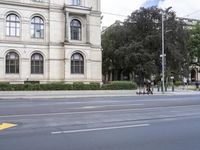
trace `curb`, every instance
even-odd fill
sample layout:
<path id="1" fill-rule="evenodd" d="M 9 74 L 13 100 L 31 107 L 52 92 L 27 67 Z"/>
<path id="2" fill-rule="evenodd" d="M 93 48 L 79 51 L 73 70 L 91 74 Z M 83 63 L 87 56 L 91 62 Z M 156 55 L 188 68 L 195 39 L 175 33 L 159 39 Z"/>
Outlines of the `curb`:
<path id="1" fill-rule="evenodd" d="M 117 94 L 113 95 L 109 94 L 101 95 L 95 94 L 97 95 L 92 94 L 94 95 L 65 95 L 61 96 L 57 95 L 51 96 L 47 95 L 35 96 L 26 95 L 14 96 L 13 94 L 13 97 L 7 96 L 0 96 L 0 100 L 23 100 L 28 99 L 26 100 L 37 99 L 58 99 L 73 98 L 71 99 L 78 98 L 94 98 L 111 97 L 132 97 L 130 96 L 134 97 L 149 96 L 171 96 L 186 95 L 184 96 L 191 95 L 200 95 L 200 93 L 192 93 L 188 92 L 190 93 L 166 93 L 164 94 L 160 93 L 156 93 L 152 95 L 145 95 L 129 94 Z"/>

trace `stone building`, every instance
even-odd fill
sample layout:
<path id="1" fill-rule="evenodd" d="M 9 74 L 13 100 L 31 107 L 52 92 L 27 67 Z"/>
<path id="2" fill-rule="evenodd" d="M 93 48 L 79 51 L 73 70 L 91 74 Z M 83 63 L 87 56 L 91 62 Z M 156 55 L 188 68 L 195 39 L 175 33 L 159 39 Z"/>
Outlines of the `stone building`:
<path id="1" fill-rule="evenodd" d="M 24 83 L 24 81 L 34 81 L 42 83 L 55 82 L 63 82 L 67 83 L 78 82 L 83 82 L 87 83 L 92 82 L 102 82 L 102 62 L 101 39 L 100 22 L 101 24 L 100 0 L 1 0 L 0 3 L 0 82 L 20 83 Z"/>

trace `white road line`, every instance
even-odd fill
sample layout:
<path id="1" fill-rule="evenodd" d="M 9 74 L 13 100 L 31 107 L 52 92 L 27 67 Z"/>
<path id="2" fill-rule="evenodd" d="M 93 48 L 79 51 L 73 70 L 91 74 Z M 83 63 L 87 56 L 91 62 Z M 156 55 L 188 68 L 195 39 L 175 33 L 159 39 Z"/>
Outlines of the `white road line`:
<path id="1" fill-rule="evenodd" d="M 80 108 L 84 109 L 93 109 L 98 107 L 96 106 L 85 106 Z M 76 107 L 75 109 L 77 109 Z"/>
<path id="2" fill-rule="evenodd" d="M 124 129 L 129 128 L 144 127 L 150 126 L 150 124 L 139 124 L 135 125 L 131 125 L 123 126 L 109 127 L 100 128 L 86 129 L 75 130 L 63 131 L 51 132 L 51 134 L 66 134 L 73 133 L 88 132 L 98 131 L 109 130 Z"/>
<path id="3" fill-rule="evenodd" d="M 191 105 L 187 106 L 173 106 L 159 107 L 143 108 L 135 108 L 125 109 L 121 108 L 123 109 L 113 110 L 105 110 L 93 111 L 77 112 L 70 112 L 56 113 L 52 113 L 36 114 L 30 114 L 14 115 L 10 115 L 0 116 L 0 118 L 6 118 L 21 117 L 38 117 L 56 115 L 68 115 L 83 114 L 98 113 L 103 113 L 116 112 L 131 111 L 149 110 L 152 110 L 164 108 L 174 108 L 172 109 L 178 108 L 193 107 L 191 106 L 196 107 L 194 106 L 199 107 L 200 107 L 199 105 Z"/>
<path id="4" fill-rule="evenodd" d="M 81 108 L 83 108 L 83 109 L 103 108 L 103 107 L 120 107 L 121 106 L 121 107 L 125 107 L 125 106 L 141 106 L 145 104 L 101 105 L 100 106 L 83 106 L 83 107 L 81 107 Z M 74 108 L 74 109 L 78 109 L 78 108 Z M 80 108 L 80 107 L 79 107 Z"/>

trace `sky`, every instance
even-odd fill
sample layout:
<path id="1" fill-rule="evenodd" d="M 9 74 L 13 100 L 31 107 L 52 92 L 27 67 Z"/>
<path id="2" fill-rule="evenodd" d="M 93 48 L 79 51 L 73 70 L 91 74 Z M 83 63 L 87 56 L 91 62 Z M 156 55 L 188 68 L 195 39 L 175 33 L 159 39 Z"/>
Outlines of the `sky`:
<path id="1" fill-rule="evenodd" d="M 146 7 L 157 6 L 164 9 L 170 7 L 172 7 L 172 10 L 176 12 L 178 17 L 185 17 L 197 19 L 200 19 L 200 0 L 121 0 L 101 0 L 101 7 L 103 19 L 102 20 L 102 26 L 109 26 L 115 22 L 116 20 L 120 20 L 122 21 L 135 10 L 139 9 L 141 7 Z"/>

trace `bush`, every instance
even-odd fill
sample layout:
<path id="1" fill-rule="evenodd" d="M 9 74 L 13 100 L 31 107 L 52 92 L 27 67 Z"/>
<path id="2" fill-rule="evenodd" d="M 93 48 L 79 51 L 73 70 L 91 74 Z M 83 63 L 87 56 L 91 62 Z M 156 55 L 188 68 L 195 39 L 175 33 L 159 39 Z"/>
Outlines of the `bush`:
<path id="1" fill-rule="evenodd" d="M 40 90 L 46 91 L 59 90 L 73 90 L 73 86 L 71 84 L 57 83 L 53 83 L 51 84 L 40 84 L 39 87 L 40 85 Z"/>
<path id="2" fill-rule="evenodd" d="M 114 81 L 116 82 L 112 82 L 109 84 L 105 84 L 101 86 L 100 87 L 100 83 L 93 83 L 85 84 L 81 82 L 76 82 L 72 84 L 57 83 L 47 84 L 40 84 L 36 83 L 32 84 L 33 83 L 20 84 L 16 84 L 0 83 L 0 91 L 43 91 L 62 90 L 129 90 L 136 89 L 137 87 L 136 83 L 127 81 Z"/>
<path id="3" fill-rule="evenodd" d="M 95 82 L 89 84 L 89 90 L 100 90 L 101 88 L 100 83 L 93 83 Z"/>
<path id="4" fill-rule="evenodd" d="M 111 84 L 106 84 L 102 85 L 102 89 L 105 90 L 130 90 L 138 88 L 137 87 L 136 83 L 135 82 L 127 81 L 115 81 L 113 82 L 109 83 Z"/>
<path id="5" fill-rule="evenodd" d="M 0 83 L 0 91 L 8 91 L 6 90 L 11 91 L 12 91 L 12 88 L 8 85 L 10 84 L 4 83 Z"/>
<path id="6" fill-rule="evenodd" d="M 181 81 L 176 81 L 175 84 L 175 86 L 179 86 L 183 85 L 183 82 Z"/>
<path id="7" fill-rule="evenodd" d="M 99 83 L 95 83 L 85 84 L 81 82 L 76 82 L 74 83 L 73 84 L 73 90 L 100 90 L 100 84 Z"/>

